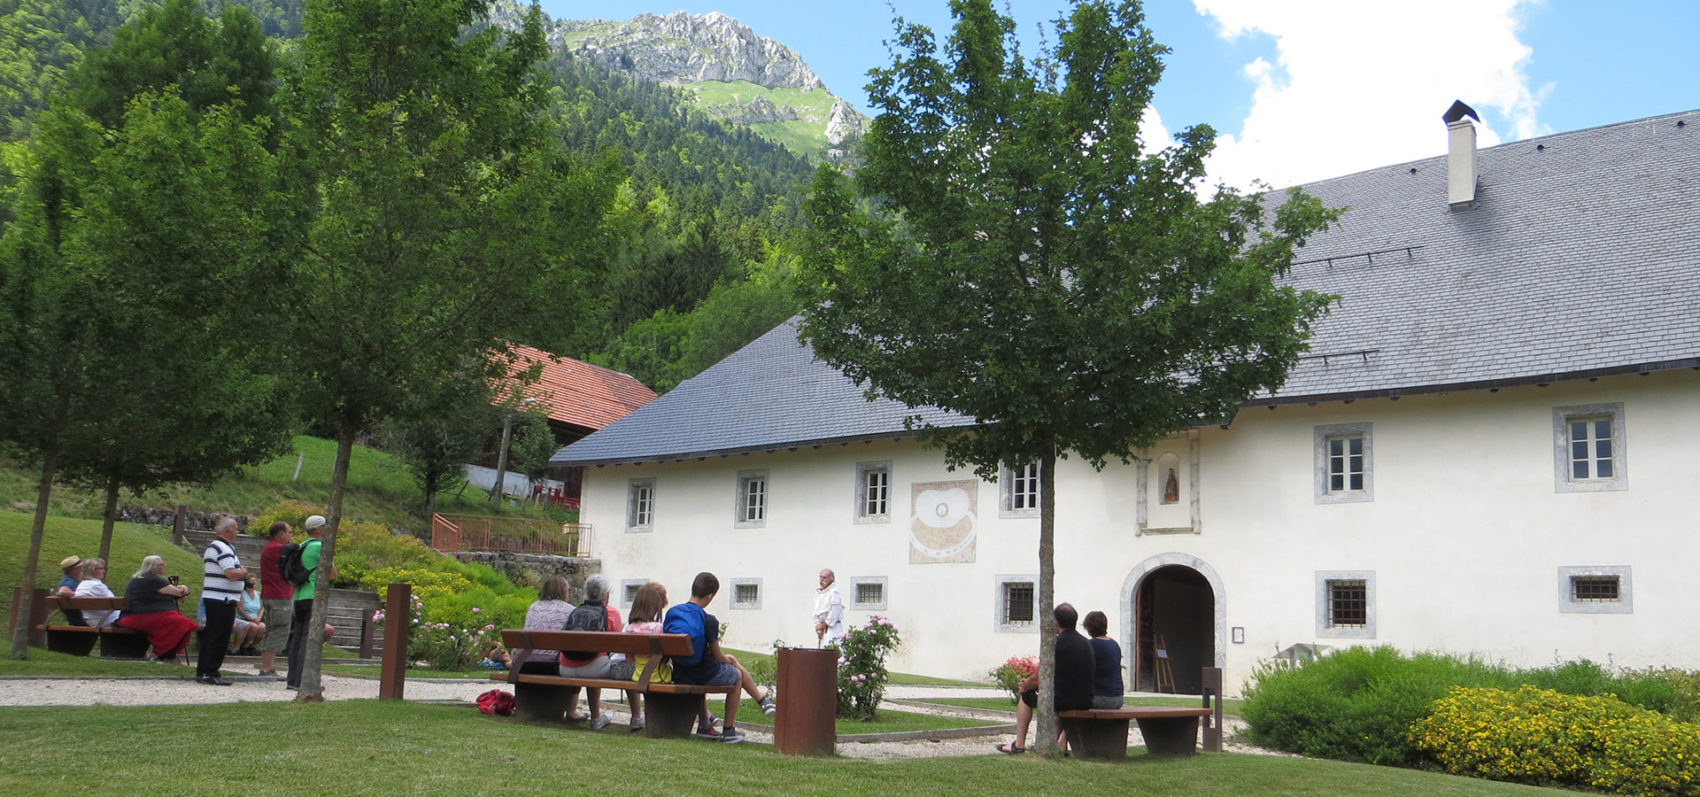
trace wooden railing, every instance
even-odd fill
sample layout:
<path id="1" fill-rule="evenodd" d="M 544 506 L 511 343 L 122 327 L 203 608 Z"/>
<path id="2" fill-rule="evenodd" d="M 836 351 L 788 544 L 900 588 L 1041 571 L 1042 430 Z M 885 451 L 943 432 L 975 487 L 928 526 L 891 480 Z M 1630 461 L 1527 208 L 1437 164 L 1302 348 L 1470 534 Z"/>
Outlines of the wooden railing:
<path id="1" fill-rule="evenodd" d="M 557 525 L 551 521 L 536 519 L 457 515 L 449 516 L 433 515 L 431 544 L 434 549 L 444 552 L 479 551 L 503 551 L 581 557 L 590 555 L 590 538 L 592 529 L 589 525 L 573 523 Z"/>

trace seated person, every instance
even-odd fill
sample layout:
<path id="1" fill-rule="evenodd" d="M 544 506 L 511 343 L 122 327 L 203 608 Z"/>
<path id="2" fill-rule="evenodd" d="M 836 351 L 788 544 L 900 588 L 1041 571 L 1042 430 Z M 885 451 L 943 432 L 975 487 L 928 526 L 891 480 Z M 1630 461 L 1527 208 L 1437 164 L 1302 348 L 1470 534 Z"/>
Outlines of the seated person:
<path id="1" fill-rule="evenodd" d="M 771 696 L 762 695 L 748 672 L 740 666 L 735 658 L 721 652 L 718 640 L 719 622 L 704 610 L 718 593 L 719 581 L 712 573 L 702 572 L 693 580 L 691 600 L 666 610 L 664 632 L 684 634 L 691 637 L 693 653 L 690 657 L 672 657 L 674 683 L 719 686 L 738 685 L 761 705 L 763 713 L 770 716 L 776 713 L 776 705 Z M 725 717 L 720 739 L 726 743 L 741 743 L 745 737 L 734 729 L 740 694 L 734 692 L 726 696 Z"/>
<path id="2" fill-rule="evenodd" d="M 261 621 L 262 601 L 253 576 L 249 576 L 246 580 L 242 598 L 238 601 L 234 627 L 229 647 L 233 651 L 240 651 L 256 646 L 265 636 L 267 626 Z M 329 639 L 328 633 L 325 639 Z"/>
<path id="3" fill-rule="evenodd" d="M 565 629 L 567 620 L 575 607 L 566 600 L 570 587 L 564 577 L 556 576 L 545 581 L 539 592 L 539 599 L 528 608 L 523 628 L 527 630 L 540 630 L 557 631 Z M 516 663 L 521 674 L 559 675 L 559 652 L 552 650 L 532 650 L 525 660 Z"/>
<path id="4" fill-rule="evenodd" d="M 81 580 L 80 572 L 83 560 L 79 556 L 74 555 L 64 558 L 60 563 L 63 575 L 54 592 L 58 598 L 70 598 L 75 596 L 75 591 L 79 585 Z M 74 609 L 61 609 L 66 624 L 72 626 L 87 626 L 88 624 L 81 611 Z"/>
<path id="5" fill-rule="evenodd" d="M 1094 654 L 1093 698 L 1092 709 L 1118 709 L 1123 707 L 1124 686 L 1121 669 L 1122 653 L 1118 643 L 1107 636 L 1107 616 L 1102 611 L 1092 611 L 1085 616 L 1081 623 L 1087 634 Z"/>
<path id="6" fill-rule="evenodd" d="M 602 574 L 593 574 L 585 582 L 585 599 L 568 617 L 565 629 L 571 631 L 618 632 L 621 628 L 621 618 L 618 609 L 605 605 L 609 589 L 607 579 Z M 561 675 L 576 678 L 606 679 L 611 677 L 612 663 L 606 651 L 563 651 L 559 662 Z M 611 719 L 600 711 L 600 688 L 588 687 L 587 692 L 593 730 L 599 730 L 610 724 Z M 569 697 L 568 714 L 573 720 L 582 719 L 576 714 L 577 693 Z"/>
<path id="7" fill-rule="evenodd" d="M 82 577 L 74 592 L 74 597 L 115 598 L 115 595 L 103 581 L 107 568 L 105 561 L 99 558 L 92 558 L 82 561 L 80 572 Z M 118 610 L 87 610 L 82 613 L 88 626 L 99 628 L 114 624 L 120 615 Z"/>
<path id="8" fill-rule="evenodd" d="M 1058 633 L 1056 644 L 1053 684 L 1053 704 L 1057 712 L 1092 708 L 1092 685 L 1095 666 L 1091 644 L 1075 630 L 1078 617 L 1077 611 L 1069 603 L 1061 603 L 1053 611 Z M 1015 754 L 1026 752 L 1025 744 L 1028 727 L 1038 702 L 1038 675 L 1037 671 L 1020 683 L 1021 700 L 1017 707 L 1017 730 L 1014 742 L 996 747 L 1001 752 Z"/>
<path id="9" fill-rule="evenodd" d="M 169 583 L 164 574 L 166 563 L 161 556 L 147 556 L 127 586 L 125 596 L 127 608 L 115 624 L 146 634 L 156 659 L 162 662 L 176 660 L 181 664 L 188 664 L 187 660 L 179 658 L 197 626 L 193 620 L 180 613 L 177 603 L 191 592 L 187 585 Z"/>

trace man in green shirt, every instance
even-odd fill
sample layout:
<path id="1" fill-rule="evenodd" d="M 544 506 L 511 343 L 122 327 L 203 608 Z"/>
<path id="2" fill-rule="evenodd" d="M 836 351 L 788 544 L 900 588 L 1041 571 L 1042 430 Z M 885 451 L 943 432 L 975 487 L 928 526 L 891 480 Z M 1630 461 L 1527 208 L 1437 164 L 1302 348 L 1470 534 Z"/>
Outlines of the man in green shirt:
<path id="1" fill-rule="evenodd" d="M 322 545 L 320 538 L 326 519 L 320 515 L 312 515 L 302 524 L 309 538 L 302 543 L 301 560 L 311 575 L 306 583 L 295 588 L 293 613 L 291 619 L 291 635 L 289 643 L 286 689 L 298 690 L 305 657 L 305 651 L 312 619 L 316 588 L 320 580 L 318 569 Z M 336 576 L 335 564 L 327 564 L 323 579 L 327 586 Z M 335 629 L 327 623 L 324 627 L 322 641 L 330 639 Z"/>

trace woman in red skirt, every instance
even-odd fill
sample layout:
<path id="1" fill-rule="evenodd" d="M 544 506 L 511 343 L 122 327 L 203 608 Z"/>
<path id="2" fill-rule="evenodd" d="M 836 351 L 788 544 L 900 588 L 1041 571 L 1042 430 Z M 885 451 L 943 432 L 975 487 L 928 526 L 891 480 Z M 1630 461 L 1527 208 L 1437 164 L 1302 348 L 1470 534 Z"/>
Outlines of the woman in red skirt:
<path id="1" fill-rule="evenodd" d="M 125 592 L 126 608 L 115 625 L 145 633 L 158 661 L 173 661 L 183 652 L 193 631 L 198 630 L 195 621 L 179 612 L 177 602 L 190 593 L 189 586 L 169 583 L 163 574 L 166 564 L 161 556 L 147 556 L 128 584 Z"/>

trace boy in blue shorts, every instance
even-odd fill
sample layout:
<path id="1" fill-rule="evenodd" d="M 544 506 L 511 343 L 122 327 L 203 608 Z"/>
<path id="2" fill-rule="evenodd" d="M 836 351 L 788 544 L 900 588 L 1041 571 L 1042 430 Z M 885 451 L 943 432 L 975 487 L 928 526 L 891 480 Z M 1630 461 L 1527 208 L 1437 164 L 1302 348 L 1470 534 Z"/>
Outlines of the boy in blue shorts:
<path id="1" fill-rule="evenodd" d="M 735 659 L 720 650 L 718 639 L 719 622 L 704 610 L 717 595 L 719 584 L 717 577 L 708 572 L 701 572 L 694 578 L 689 602 L 671 607 L 665 614 L 663 632 L 690 635 L 694 653 L 689 657 L 673 657 L 671 661 L 674 681 L 681 684 L 708 685 L 738 685 L 760 704 L 764 715 L 773 716 L 776 712 L 776 705 L 772 698 L 761 694 L 749 673 Z M 735 717 L 739 701 L 738 692 L 727 695 L 721 741 L 734 744 L 744 741 L 744 736 L 735 729 Z"/>

